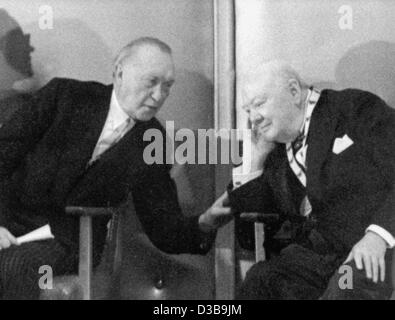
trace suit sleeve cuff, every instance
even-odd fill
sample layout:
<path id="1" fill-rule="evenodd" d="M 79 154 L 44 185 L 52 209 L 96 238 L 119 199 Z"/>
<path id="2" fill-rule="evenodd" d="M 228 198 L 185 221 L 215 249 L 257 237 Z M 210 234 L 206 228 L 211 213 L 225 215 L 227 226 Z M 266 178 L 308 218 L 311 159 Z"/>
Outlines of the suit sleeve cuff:
<path id="1" fill-rule="evenodd" d="M 262 175 L 263 171 L 264 170 L 259 170 L 252 172 L 248 173 L 244 173 L 243 170 L 243 166 L 239 166 L 239 167 L 234 168 L 232 173 L 233 187 L 235 189 L 250 181 L 255 179 Z"/>
<path id="2" fill-rule="evenodd" d="M 392 236 L 393 235 L 383 228 L 377 225 L 373 224 L 366 229 L 366 232 L 369 231 L 373 232 L 377 234 L 385 240 L 387 244 L 388 248 L 393 248 L 395 245 L 395 238 Z"/>

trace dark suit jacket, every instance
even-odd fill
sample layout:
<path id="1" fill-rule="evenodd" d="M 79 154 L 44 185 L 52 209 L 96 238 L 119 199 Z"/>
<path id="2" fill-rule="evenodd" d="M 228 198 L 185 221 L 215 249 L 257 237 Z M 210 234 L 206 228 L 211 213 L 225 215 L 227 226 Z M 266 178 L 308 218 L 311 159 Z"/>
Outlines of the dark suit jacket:
<path id="1" fill-rule="evenodd" d="M 0 125 L 9 120 L 14 112 L 25 102 L 31 97 L 31 93 L 20 93 L 13 90 L 9 90 L 5 91 L 0 91 Z"/>
<path id="2" fill-rule="evenodd" d="M 323 90 L 313 113 L 308 136 L 307 165 L 307 194 L 312 206 L 311 220 L 315 222 L 315 228 L 334 251 L 340 254 L 347 254 L 354 244 L 362 238 L 369 224 L 377 224 L 395 235 L 395 111 L 388 106 L 378 97 L 370 93 L 353 89 L 348 89 L 343 91 Z M 301 219 L 297 209 L 300 203 L 301 197 L 294 193 L 296 189 L 291 187 L 295 178 L 288 163 L 284 144 L 278 144 L 266 160 L 264 172 L 260 177 L 249 182 L 230 193 L 230 201 L 233 208 L 240 212 L 253 211 L 278 212 L 283 220 L 290 218 Z M 338 155 L 332 152 L 335 139 L 344 136 L 346 133 L 355 143 Z M 247 224 L 241 223 L 240 237 L 248 236 L 243 227 L 248 228 Z"/>
<path id="3" fill-rule="evenodd" d="M 72 248 L 76 248 L 78 241 L 78 219 L 65 215 L 64 208 L 68 205 L 104 206 L 117 206 L 123 202 L 131 190 L 137 213 L 148 236 L 157 247 L 169 253 L 204 253 L 208 251 L 210 242 L 198 229 L 198 217 L 183 217 L 178 203 L 176 187 L 169 174 L 170 166 L 157 164 L 147 165 L 143 159 L 143 150 L 150 142 L 143 141 L 143 134 L 148 129 L 158 129 L 164 133 L 164 129 L 155 118 L 147 122 L 139 122 L 114 146 L 108 150 L 90 167 L 86 168 L 104 125 L 109 108 L 112 87 L 93 82 L 83 82 L 67 79 L 54 79 L 27 101 L 0 130 L 0 225 L 6 226 L 17 235 L 30 231 L 49 222 L 55 237 Z M 97 218 L 94 222 L 94 244 L 100 253 L 104 243 L 108 218 Z"/>

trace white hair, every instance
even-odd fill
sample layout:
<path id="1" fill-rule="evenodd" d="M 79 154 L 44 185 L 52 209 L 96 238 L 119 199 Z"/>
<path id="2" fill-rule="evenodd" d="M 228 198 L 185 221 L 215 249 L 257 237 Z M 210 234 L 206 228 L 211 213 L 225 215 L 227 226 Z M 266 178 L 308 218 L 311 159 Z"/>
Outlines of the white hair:
<path id="1" fill-rule="evenodd" d="M 264 76 L 274 81 L 279 81 L 278 84 L 281 85 L 286 86 L 290 80 L 296 80 L 302 89 L 309 88 L 308 84 L 301 78 L 299 74 L 291 65 L 284 61 L 280 60 L 272 60 L 261 64 L 251 72 L 247 73 L 245 77 L 246 83 L 249 83 L 255 81 L 261 77 Z"/>
<path id="2" fill-rule="evenodd" d="M 150 37 L 140 37 L 130 42 L 121 49 L 117 55 L 114 60 L 114 73 L 117 66 L 122 63 L 127 59 L 133 56 L 137 51 L 141 47 L 146 46 L 150 46 L 155 47 L 165 53 L 172 55 L 172 50 L 169 45 L 162 41 L 156 38 Z"/>

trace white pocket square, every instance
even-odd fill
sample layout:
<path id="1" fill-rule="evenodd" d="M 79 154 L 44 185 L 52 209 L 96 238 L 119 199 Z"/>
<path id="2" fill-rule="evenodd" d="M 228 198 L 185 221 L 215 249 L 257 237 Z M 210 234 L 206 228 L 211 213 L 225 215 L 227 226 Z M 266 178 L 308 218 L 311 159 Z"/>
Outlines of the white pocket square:
<path id="1" fill-rule="evenodd" d="M 333 149 L 332 148 L 333 153 L 338 154 L 342 152 L 352 145 L 353 145 L 354 142 L 353 141 L 346 133 L 344 136 L 340 138 L 336 138 L 334 142 Z"/>

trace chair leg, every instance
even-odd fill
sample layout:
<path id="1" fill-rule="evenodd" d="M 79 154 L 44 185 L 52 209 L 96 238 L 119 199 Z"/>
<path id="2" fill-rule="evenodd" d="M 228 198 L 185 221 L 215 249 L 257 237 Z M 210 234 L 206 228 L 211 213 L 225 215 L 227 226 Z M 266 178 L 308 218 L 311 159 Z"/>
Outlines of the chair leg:
<path id="1" fill-rule="evenodd" d="M 91 294 L 92 263 L 92 218 L 89 216 L 80 216 L 80 238 L 79 261 L 79 277 L 82 289 L 83 296 L 83 300 L 90 300 L 92 295 Z"/>
<path id="2" fill-rule="evenodd" d="M 116 246 L 111 248 L 112 254 L 111 252 L 112 260 L 112 265 L 110 269 L 111 275 L 111 283 L 108 295 L 108 299 L 121 299 L 120 295 L 121 289 L 121 277 L 122 255 L 122 244 L 123 224 L 122 222 L 123 218 L 123 214 L 118 212 L 113 215 L 113 224 L 114 226 L 113 231 L 113 235 L 115 239 L 112 239 L 112 244 Z"/>
<path id="3" fill-rule="evenodd" d="M 255 222 L 254 224 L 255 238 L 255 258 L 256 262 L 263 261 L 266 259 L 265 250 L 263 246 L 265 234 L 264 236 L 264 224 L 261 222 Z"/>

